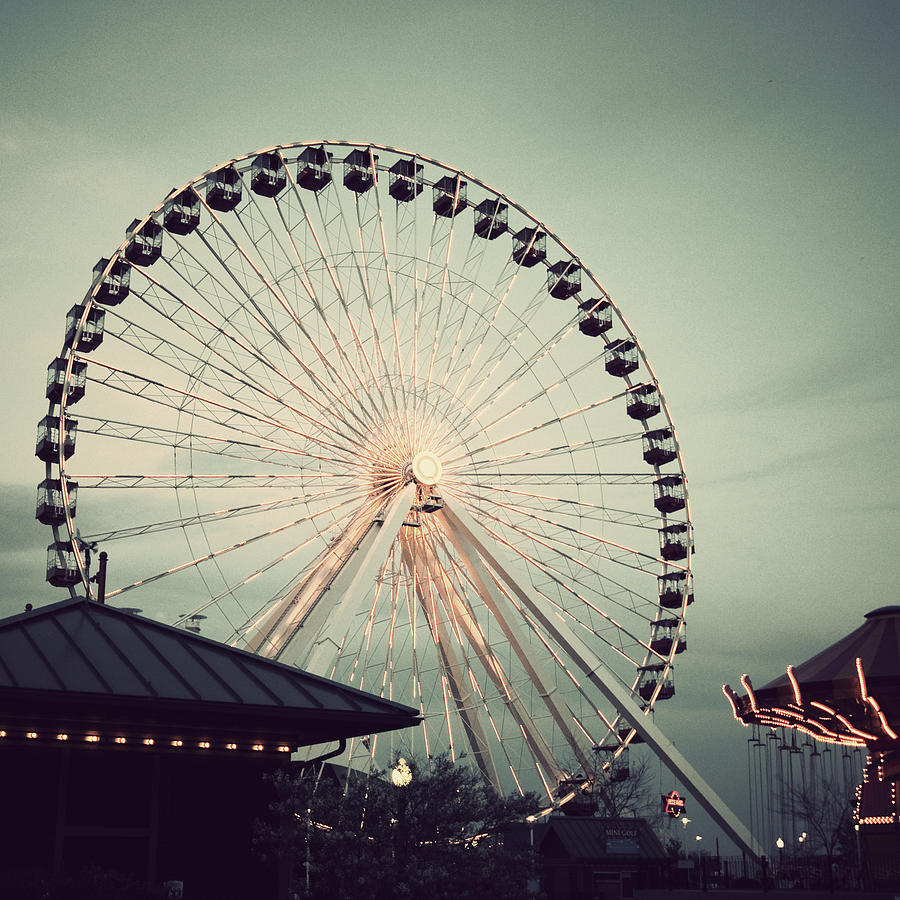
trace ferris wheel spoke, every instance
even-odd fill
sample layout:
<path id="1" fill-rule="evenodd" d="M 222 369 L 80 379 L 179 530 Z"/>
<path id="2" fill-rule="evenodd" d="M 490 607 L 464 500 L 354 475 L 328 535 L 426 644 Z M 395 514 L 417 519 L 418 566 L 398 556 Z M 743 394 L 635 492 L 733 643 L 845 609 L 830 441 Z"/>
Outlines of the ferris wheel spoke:
<path id="1" fill-rule="evenodd" d="M 353 390 L 355 397 L 359 400 L 360 395 L 355 393 L 348 382 L 337 373 L 337 369 L 331 365 L 326 354 L 319 348 L 310 332 L 303 324 L 298 314 L 292 311 L 292 317 L 294 325 L 303 338 L 311 343 L 316 347 L 320 360 L 331 368 L 340 381 L 345 390 Z M 351 365 L 351 373 L 355 378 L 364 396 L 367 392 L 365 383 L 356 369 Z M 272 237 L 272 241 L 280 243 L 263 216 L 264 226 Z M 256 243 L 243 220 L 239 218 L 246 234 L 250 237 L 255 247 Z M 289 256 L 282 245 L 282 251 L 284 255 L 285 265 L 290 265 Z M 272 199 L 274 207 L 280 211 L 277 197 Z M 346 353 L 342 353 L 342 358 L 346 365 L 350 362 Z M 270 268 L 269 277 L 275 283 L 277 278 Z M 259 209 L 259 204 L 254 196 L 253 203 L 255 208 Z M 296 186 L 291 175 L 292 185 L 296 193 Z M 284 166 L 288 172 L 290 167 Z M 364 360 L 368 365 L 368 361 L 364 356 Z"/>
<path id="2" fill-rule="evenodd" d="M 503 471 L 498 469 L 490 472 L 490 478 L 503 478 L 503 483 L 507 486 L 514 484 L 539 484 L 544 487 L 559 484 L 571 483 L 574 478 L 581 483 L 594 483 L 598 485 L 652 485 L 659 477 L 655 472 L 629 473 L 598 472 L 580 468 L 568 471 L 550 471 L 546 470 L 528 471 Z M 453 480 L 479 487 L 486 486 L 479 481 L 465 481 L 455 476 Z"/>
<path id="3" fill-rule="evenodd" d="M 514 401 L 510 407 L 489 421 L 481 424 L 481 430 L 486 433 L 508 419 L 523 412 L 537 401 L 548 398 L 555 391 L 564 386 L 594 364 L 595 360 L 590 360 L 571 371 L 563 372 L 557 380 L 536 392 L 523 401 Z M 583 409 L 577 410 L 574 414 L 584 414 L 613 402 L 619 401 L 628 396 L 628 389 L 597 399 Z M 504 392 L 496 392 L 491 398 L 487 405 L 487 410 L 500 403 Z"/>
<path id="4" fill-rule="evenodd" d="M 182 488 L 215 490 L 228 489 L 244 490 L 250 488 L 288 490 L 302 489 L 311 481 L 340 480 L 351 476 L 339 474 L 316 473 L 283 475 L 275 475 L 267 473 L 245 474 L 144 474 L 71 474 L 66 477 L 78 482 L 81 489 L 101 488 L 122 489 Z"/>
<path id="5" fill-rule="evenodd" d="M 512 525 L 506 525 L 509 529 L 529 539 L 532 544 L 552 550 L 554 554 L 576 565 L 593 575 L 591 583 L 586 583 L 577 575 L 562 572 L 557 568 L 526 552 L 520 547 L 489 527 L 484 526 L 485 533 L 490 535 L 500 546 L 504 546 L 529 566 L 556 584 L 563 593 L 576 601 L 581 607 L 601 617 L 605 626 L 615 628 L 618 636 L 628 633 L 628 629 L 587 599 L 587 595 L 597 596 L 597 581 L 606 588 L 603 595 L 607 602 L 618 607 L 625 612 L 640 617 L 645 625 L 652 624 L 657 608 L 655 600 L 644 597 L 587 564 L 580 558 L 581 548 L 565 542 L 542 537 Z M 571 607 L 548 598 L 549 602 L 566 612 L 567 616 L 576 617 Z M 603 557 L 630 568 L 634 568 L 610 555 Z M 627 635 L 643 646 L 645 642 L 632 633 Z M 576 588 L 581 588 L 586 594 L 580 594 Z"/>
<path id="6" fill-rule="evenodd" d="M 548 461 L 559 456 L 569 456 L 575 465 L 576 454 L 596 451 L 597 449 L 635 442 L 641 437 L 638 433 L 630 435 L 619 435 L 595 440 L 567 443 L 530 450 L 525 450 L 503 456 L 484 457 L 472 459 L 466 469 L 454 469 L 453 464 L 464 457 L 451 458 L 447 463 L 448 469 L 463 472 L 486 466 L 500 468 L 525 460 L 536 459 L 542 461 Z M 480 452 L 484 452 L 521 435 L 516 435 L 468 452 L 472 458 Z M 557 424 L 549 421 L 548 425 Z"/>
<path id="7" fill-rule="evenodd" d="M 276 198 L 276 208 L 292 248 L 295 266 L 302 275 L 301 282 L 315 311 L 331 342 L 345 371 L 358 386 L 365 392 L 365 382 L 353 363 L 348 352 L 339 339 L 313 286 L 309 272 L 297 244 L 297 240 L 286 213 L 285 206 L 289 204 Z M 303 221 L 308 223 L 308 215 L 299 194 L 299 190 L 293 176 L 289 174 L 291 190 L 289 197 L 293 197 L 298 204 Z M 368 424 L 372 424 L 373 420 L 370 412 L 366 409 L 360 412 Z"/>
<path id="8" fill-rule="evenodd" d="M 373 394 L 378 397 L 380 414 L 385 414 L 389 408 L 381 382 L 377 375 L 367 352 L 357 324 L 350 310 L 347 294 L 339 275 L 338 267 L 332 262 L 342 255 L 334 249 L 331 239 L 331 235 L 337 227 L 339 237 L 341 233 L 348 234 L 343 205 L 339 200 L 332 201 L 328 190 L 315 194 L 315 200 L 320 220 L 324 226 L 320 236 L 310 216 L 305 216 L 305 222 L 316 248 L 321 262 L 336 293 L 343 317 L 351 335 L 356 352 L 367 375 L 365 379 L 360 378 L 361 383 L 371 396 Z M 353 265 L 357 267 L 352 248 L 348 247 L 347 253 L 351 256 Z M 340 222 L 339 226 L 333 226 L 334 222 Z"/>

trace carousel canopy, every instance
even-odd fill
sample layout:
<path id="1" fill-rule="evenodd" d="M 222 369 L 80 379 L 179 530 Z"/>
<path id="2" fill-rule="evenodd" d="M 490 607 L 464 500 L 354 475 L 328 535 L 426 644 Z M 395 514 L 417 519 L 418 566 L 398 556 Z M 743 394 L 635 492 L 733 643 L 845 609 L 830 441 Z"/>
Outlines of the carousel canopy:
<path id="1" fill-rule="evenodd" d="M 735 717 L 745 725 L 758 724 L 773 727 L 794 728 L 822 741 L 886 750 L 897 748 L 900 725 L 900 606 L 886 606 L 868 613 L 862 626 L 800 665 L 788 667 L 786 673 L 758 689 L 754 689 L 748 675 L 741 676 L 741 684 L 747 693 L 739 694 L 726 685 L 722 688 L 733 708 Z"/>

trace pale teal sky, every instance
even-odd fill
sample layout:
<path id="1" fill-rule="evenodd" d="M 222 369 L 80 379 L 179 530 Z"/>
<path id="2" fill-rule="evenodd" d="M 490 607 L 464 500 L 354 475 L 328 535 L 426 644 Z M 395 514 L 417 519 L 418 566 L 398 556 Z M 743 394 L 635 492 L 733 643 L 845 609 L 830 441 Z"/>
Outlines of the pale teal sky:
<path id="1" fill-rule="evenodd" d="M 225 159 L 271 144 L 328 137 L 367 140 L 415 150 L 471 172 L 523 204 L 549 224 L 604 282 L 641 339 L 669 400 L 690 478 L 696 536 L 696 602 L 689 618 L 690 650 L 679 667 L 678 695 L 656 718 L 738 809 L 746 802 L 746 778 L 722 761 L 743 750 L 746 733 L 732 720 L 718 686 L 748 670 L 761 684 L 860 624 L 865 611 L 897 600 L 898 483 L 894 461 L 897 443 L 898 158 L 900 5 L 893 2 L 457 2 L 435 7 L 414 3 L 160 2 L 156 4 L 12 2 L 6 4 L 0 47 L 0 255 L 4 314 L 2 378 L 8 454 L 3 494 L 2 614 L 58 595 L 42 586 L 46 531 L 32 521 L 34 486 L 44 475 L 33 455 L 34 426 L 44 413 L 43 372 L 61 343 L 65 312 L 85 292 L 94 262 L 118 246 L 125 226 L 180 184 Z"/>

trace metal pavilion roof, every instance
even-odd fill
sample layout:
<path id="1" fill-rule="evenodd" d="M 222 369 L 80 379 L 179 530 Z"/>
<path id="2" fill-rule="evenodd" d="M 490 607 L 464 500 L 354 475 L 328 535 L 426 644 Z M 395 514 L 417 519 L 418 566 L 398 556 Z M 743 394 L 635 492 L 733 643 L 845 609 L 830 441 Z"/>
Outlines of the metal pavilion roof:
<path id="1" fill-rule="evenodd" d="M 420 721 L 416 710 L 182 630 L 96 602 L 75 598 L 0 620 L 0 732 L 11 738 L 24 728 L 26 735 L 49 729 L 62 733 L 90 731 L 136 739 L 145 734 L 189 740 L 202 738 L 208 744 L 239 745 L 258 749 L 275 741 L 293 748 L 408 727 Z"/>
<path id="2" fill-rule="evenodd" d="M 746 674 L 740 678 L 746 694 L 740 696 L 727 685 L 723 689 L 734 710 L 735 717 L 744 723 L 798 729 L 819 740 L 884 750 L 897 748 L 900 728 L 900 606 L 886 606 L 868 613 L 862 626 L 798 666 L 788 666 L 786 673 L 756 690 Z"/>

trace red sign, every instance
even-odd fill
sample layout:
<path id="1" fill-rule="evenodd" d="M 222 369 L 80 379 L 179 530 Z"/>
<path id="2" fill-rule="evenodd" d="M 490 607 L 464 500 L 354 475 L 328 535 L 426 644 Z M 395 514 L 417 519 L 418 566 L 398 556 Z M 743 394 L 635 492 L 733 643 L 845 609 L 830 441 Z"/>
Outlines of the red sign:
<path id="1" fill-rule="evenodd" d="M 674 818 L 678 818 L 684 810 L 685 806 L 685 800 L 681 798 L 677 791 L 673 790 L 670 794 L 661 796 L 662 804 L 662 809 L 664 813 Z"/>

